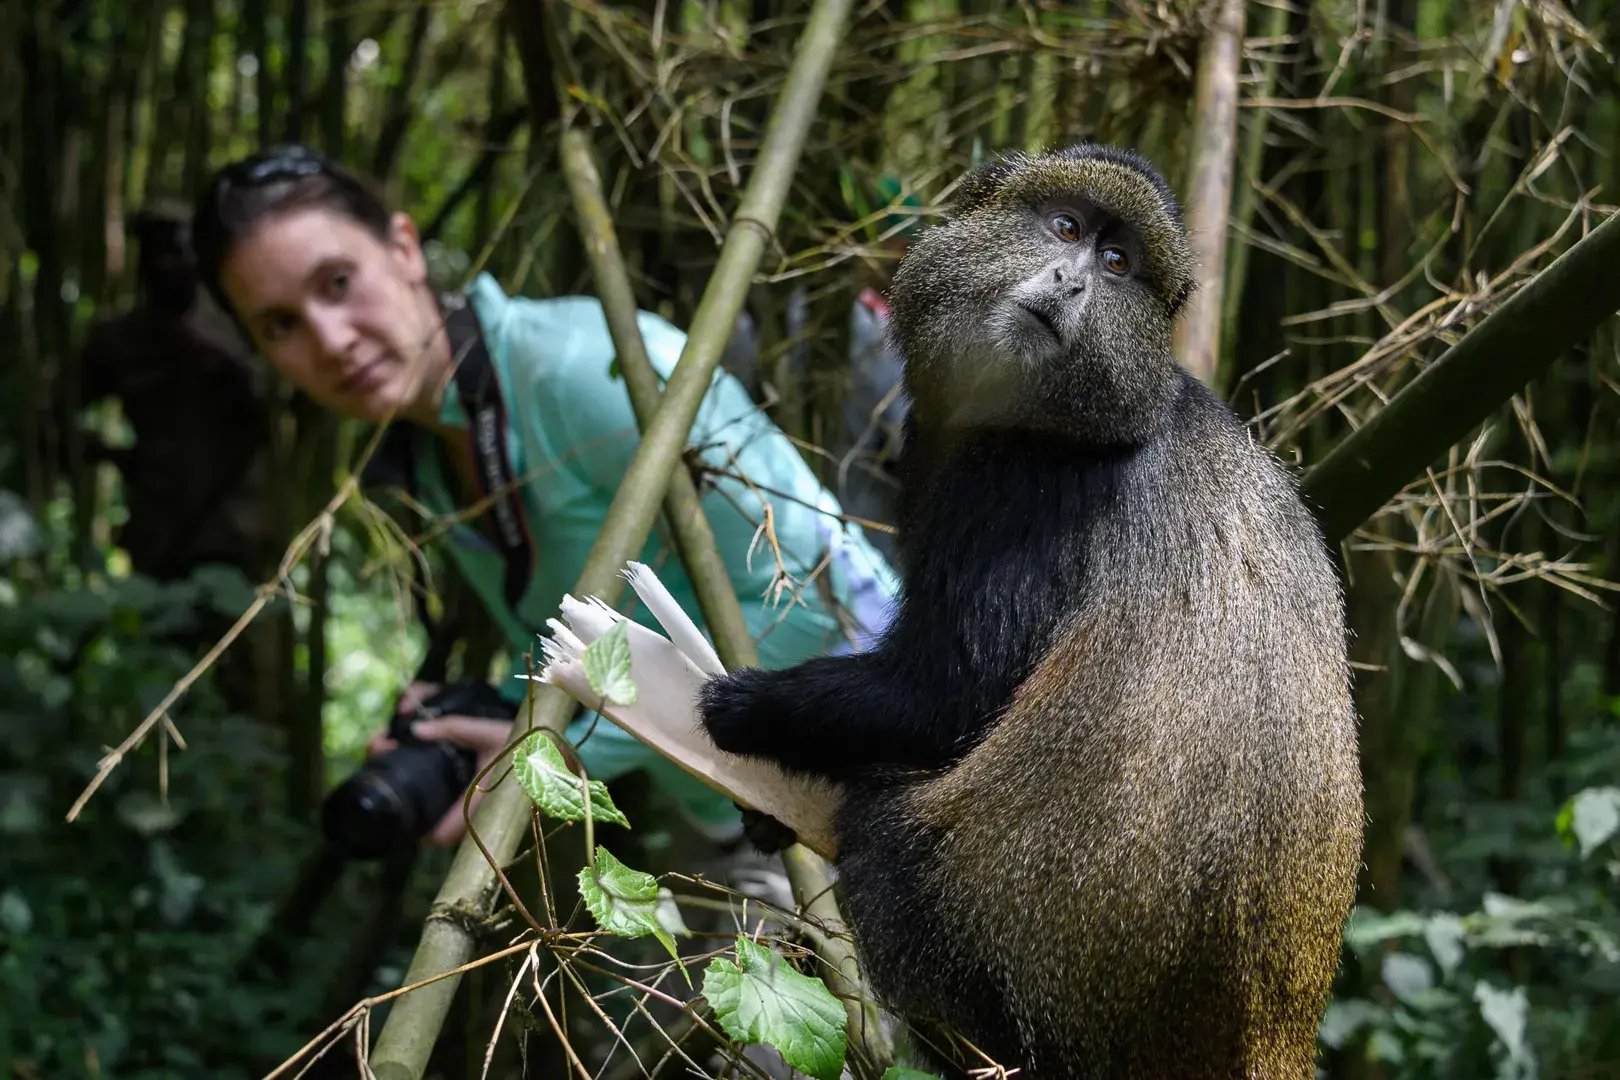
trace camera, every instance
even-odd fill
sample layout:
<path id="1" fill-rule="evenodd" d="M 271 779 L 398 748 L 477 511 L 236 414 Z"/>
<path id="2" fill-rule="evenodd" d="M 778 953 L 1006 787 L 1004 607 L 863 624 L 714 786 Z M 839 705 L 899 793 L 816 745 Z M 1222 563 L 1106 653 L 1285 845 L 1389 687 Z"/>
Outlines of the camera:
<path id="1" fill-rule="evenodd" d="M 491 686 L 471 679 L 446 684 L 413 714 L 393 716 L 388 735 L 399 744 L 394 750 L 374 757 L 330 793 L 322 806 L 322 825 L 327 841 L 349 858 L 370 859 L 379 857 L 407 840 L 415 840 L 430 830 L 462 795 L 476 772 L 475 751 L 443 740 L 421 740 L 410 731 L 412 722 L 444 715 L 484 717 L 494 721 L 511 721 L 517 710 Z"/>

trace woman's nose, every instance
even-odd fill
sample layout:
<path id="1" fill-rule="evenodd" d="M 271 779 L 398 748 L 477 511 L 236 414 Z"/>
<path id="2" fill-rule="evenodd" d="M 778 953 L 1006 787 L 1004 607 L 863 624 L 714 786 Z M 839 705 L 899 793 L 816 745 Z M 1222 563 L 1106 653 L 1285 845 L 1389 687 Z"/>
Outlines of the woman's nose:
<path id="1" fill-rule="evenodd" d="M 323 310 L 318 309 L 310 313 L 309 319 L 315 339 L 323 354 L 335 357 L 347 356 L 357 337 L 350 322 L 342 313 L 331 309 Z"/>

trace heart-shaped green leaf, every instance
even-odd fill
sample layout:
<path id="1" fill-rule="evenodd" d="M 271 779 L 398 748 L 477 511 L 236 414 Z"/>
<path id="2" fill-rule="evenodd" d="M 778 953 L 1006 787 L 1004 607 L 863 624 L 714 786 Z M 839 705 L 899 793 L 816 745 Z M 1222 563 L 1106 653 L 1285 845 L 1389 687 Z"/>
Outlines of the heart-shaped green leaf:
<path id="1" fill-rule="evenodd" d="M 568 768 L 560 750 L 545 731 L 535 731 L 519 746 L 514 763 L 514 769 L 521 786 L 539 808 L 550 817 L 562 820 L 583 820 L 585 816 L 580 777 Z M 592 821 L 605 821 L 629 827 L 628 820 L 612 801 L 605 784 L 593 779 L 588 783 Z"/>
<path id="2" fill-rule="evenodd" d="M 847 1016 L 842 1005 L 820 980 L 795 971 L 782 956 L 742 935 L 736 945 L 737 962 L 721 957 L 713 961 L 704 974 L 703 991 L 722 1027 L 732 1039 L 745 1043 L 764 1043 L 776 1048 L 791 1067 L 821 1080 L 838 1080 L 844 1065 Z"/>

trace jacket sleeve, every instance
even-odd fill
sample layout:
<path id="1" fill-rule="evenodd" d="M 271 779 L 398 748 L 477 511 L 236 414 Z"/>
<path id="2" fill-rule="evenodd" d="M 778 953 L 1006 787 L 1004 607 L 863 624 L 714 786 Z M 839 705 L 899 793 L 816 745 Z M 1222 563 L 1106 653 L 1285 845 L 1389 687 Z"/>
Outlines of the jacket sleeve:
<path id="1" fill-rule="evenodd" d="M 543 418 L 545 432 L 559 461 L 595 489 L 610 497 L 621 482 L 640 440 L 639 427 L 630 404 L 627 387 L 618 371 L 615 351 L 599 304 L 592 300 L 553 301 L 546 310 L 553 327 L 533 346 L 549 355 L 535 405 Z M 641 318 L 644 341 L 661 376 L 672 370 L 685 337 L 676 330 L 644 313 Z"/>
<path id="2" fill-rule="evenodd" d="M 822 484 L 793 443 L 769 419 L 736 378 L 722 370 L 713 376 L 688 439 L 706 469 L 699 479 L 703 506 L 740 600 L 758 616 L 779 566 L 801 585 L 818 573 L 827 575 L 835 599 L 846 606 L 865 599 L 868 613 L 879 610 L 897 591 L 896 576 L 856 526 L 842 524 L 839 502 Z M 573 355 L 567 366 L 556 368 L 551 410 L 561 445 L 556 448 L 607 501 L 620 484 L 640 438 L 624 382 L 611 373 L 613 349 L 597 306 L 579 323 L 601 333 L 600 342 Z M 686 336 L 659 317 L 642 312 L 641 327 L 654 368 L 665 379 L 674 369 Z M 809 584 L 797 616 L 817 622 L 828 635 L 836 628 Z"/>

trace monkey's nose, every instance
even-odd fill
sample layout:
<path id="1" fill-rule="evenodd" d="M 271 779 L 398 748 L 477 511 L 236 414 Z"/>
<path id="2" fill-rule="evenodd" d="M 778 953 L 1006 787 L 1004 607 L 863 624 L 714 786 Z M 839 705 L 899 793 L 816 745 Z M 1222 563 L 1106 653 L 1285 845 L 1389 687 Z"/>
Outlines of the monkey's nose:
<path id="1" fill-rule="evenodd" d="M 1060 293 L 1066 297 L 1071 299 L 1084 291 L 1085 287 L 1085 277 L 1072 271 L 1066 274 L 1062 267 L 1055 267 L 1053 271 L 1054 282 L 1059 288 Z"/>

